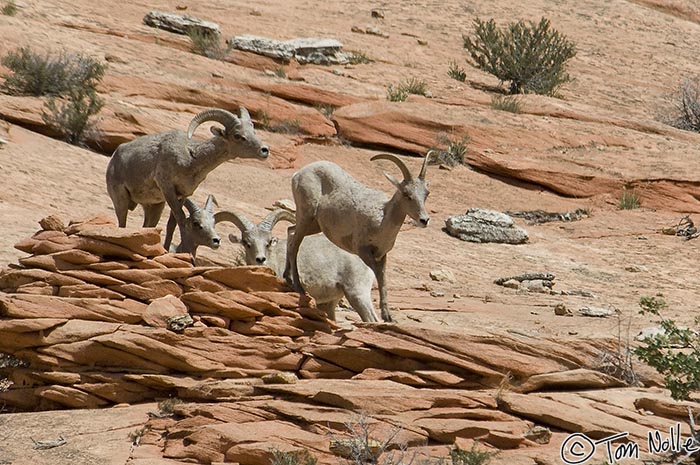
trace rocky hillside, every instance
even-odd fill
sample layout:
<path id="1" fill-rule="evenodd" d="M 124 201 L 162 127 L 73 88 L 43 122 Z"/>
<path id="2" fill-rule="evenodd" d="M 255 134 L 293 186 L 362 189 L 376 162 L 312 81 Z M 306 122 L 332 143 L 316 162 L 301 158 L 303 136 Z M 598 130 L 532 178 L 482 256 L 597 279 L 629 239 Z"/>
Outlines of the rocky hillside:
<path id="1" fill-rule="evenodd" d="M 0 447 L 0 463 L 269 463 L 271 448 L 308 449 L 324 463 L 339 463 L 331 439 L 342 439 L 359 412 L 369 416 L 380 440 L 399 430 L 396 440 L 421 454 L 444 457 L 454 443 L 468 450 L 475 438 L 487 450 L 501 450 L 491 463 L 559 463 L 559 448 L 569 433 L 582 432 L 596 439 L 624 431 L 641 444 L 648 430 L 667 428 L 687 416 L 686 405 L 671 401 L 657 377 L 638 363 L 635 367 L 644 386 L 624 386 L 603 362 L 656 320 L 637 314 L 639 297 L 661 293 L 669 304 L 668 316 L 692 325 L 700 286 L 694 276 L 698 242 L 662 233 L 700 210 L 699 135 L 663 124 L 682 78 L 699 74 L 700 10 L 690 2 L 663 0 L 556 2 L 353 2 L 262 1 L 134 2 L 18 0 L 15 16 L 0 15 L 0 56 L 25 45 L 39 52 L 81 52 L 108 65 L 97 92 L 106 101 L 86 150 L 57 140 L 41 118 L 45 98 L 0 95 L 0 351 L 18 358 L 2 360 L 7 377 L 0 396 L 4 410 L 0 424 L 13 430 Z M 388 260 L 389 298 L 396 325 L 362 325 L 352 312 L 339 312 L 339 323 L 328 323 L 309 300 L 292 292 L 263 268 L 234 268 L 240 247 L 227 241 L 218 251 L 199 249 L 204 266 L 192 267 L 186 257 L 166 254 L 159 244 L 165 217 L 156 229 L 137 229 L 143 218 L 139 209 L 131 213 L 127 231 L 113 228 L 113 209 L 103 181 L 109 154 L 120 144 L 140 135 L 186 127 L 194 114 L 210 106 L 236 111 L 242 104 L 251 112 L 259 137 L 272 148 L 268 161 L 235 160 L 214 170 L 193 197 L 200 203 L 212 192 L 222 207 L 260 220 L 275 201 L 291 197 L 289 180 L 296 169 L 315 160 L 332 160 L 372 187 L 391 192 L 383 174 L 394 166 L 368 160 L 379 151 L 398 154 L 414 172 L 426 151 L 448 138 L 466 143 L 465 165 L 448 170 L 429 167 L 431 225 L 423 230 L 406 221 Z M 498 111 L 490 102 L 503 91 L 497 79 L 466 64 L 462 40 L 477 17 L 505 22 L 544 17 L 577 44 L 569 69 L 572 80 L 554 97 L 522 95 L 520 113 Z M 318 36 L 342 42 L 342 51 L 370 58 L 370 63 L 317 65 L 234 49 L 218 60 L 194 53 L 189 37 L 143 24 L 151 10 L 187 15 L 218 24 L 223 39 L 250 34 L 281 40 Z M 477 207 L 498 211 L 588 212 L 576 220 L 537 224 L 515 217 L 530 239 L 519 245 L 463 242 L 441 230 L 447 218 Z M 387 101 L 387 87 L 410 77 L 427 82 L 427 96 L 412 95 L 404 102 Z M 636 192 L 642 207 L 630 211 L 617 208 L 623 189 Z M 535 273 L 552 279 L 501 287 L 504 278 Z M 31 438 L 51 441 L 64 436 L 64 446 L 34 450 Z M 466 71 L 464 83 L 446 75 L 453 59 Z M 608 309 L 608 318 L 588 318 L 580 309 Z M 221 224 L 222 239 L 238 230 Z"/>

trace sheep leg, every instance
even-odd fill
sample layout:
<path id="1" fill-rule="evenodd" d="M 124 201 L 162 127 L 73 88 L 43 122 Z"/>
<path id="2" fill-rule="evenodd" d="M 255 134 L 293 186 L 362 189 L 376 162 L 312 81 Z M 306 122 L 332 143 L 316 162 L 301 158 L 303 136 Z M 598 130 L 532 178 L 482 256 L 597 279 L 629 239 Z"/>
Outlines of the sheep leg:
<path id="1" fill-rule="evenodd" d="M 375 256 L 373 247 L 371 248 L 365 248 L 360 250 L 359 256 L 374 273 L 377 281 L 379 291 L 380 303 L 380 308 L 382 319 L 386 322 L 393 322 L 388 307 L 387 292 L 385 279 L 386 255 L 378 259 Z"/>
<path id="2" fill-rule="evenodd" d="M 108 192 L 113 203 L 114 208 L 118 221 L 119 227 L 122 228 L 126 227 L 128 211 L 129 211 L 131 202 L 128 191 L 124 188 L 119 188 L 116 190 L 110 189 L 108 185 Z"/>
<path id="3" fill-rule="evenodd" d="M 147 205 L 143 205 L 144 214 L 144 218 L 143 227 L 155 227 L 158 223 L 162 214 L 165 205 L 164 201 L 160 203 Z"/>
<path id="4" fill-rule="evenodd" d="M 164 189 L 160 187 L 167 203 L 170 208 L 171 214 L 174 218 L 180 232 L 180 240 L 181 244 L 189 244 L 189 239 L 187 236 L 185 224 L 186 224 L 186 216 L 183 211 L 182 204 L 183 203 L 178 197 L 174 188 Z M 168 250 L 172 236 L 170 238 L 166 237 L 167 243 L 164 241 L 164 247 Z"/>
<path id="5" fill-rule="evenodd" d="M 329 302 L 317 303 L 317 308 L 325 312 L 328 319 L 332 321 L 336 321 L 336 309 L 338 301 L 334 300 Z"/>
<path id="6" fill-rule="evenodd" d="M 375 312 L 372 301 L 371 292 L 360 292 L 349 290 L 344 290 L 344 295 L 352 307 L 360 316 L 363 322 L 378 322 L 379 320 Z"/>
<path id="7" fill-rule="evenodd" d="M 172 240 L 176 224 L 176 221 L 174 216 L 171 211 L 169 215 L 168 221 L 166 227 L 166 233 L 164 241 L 164 247 L 166 251 L 170 251 L 170 247 Z"/>
<path id="8" fill-rule="evenodd" d="M 298 272 L 297 259 L 299 249 L 304 237 L 321 232 L 320 228 L 317 222 L 300 223 L 298 213 L 297 218 L 296 230 L 288 243 L 286 265 L 284 276 L 289 283 L 291 277 L 291 283 L 292 287 L 296 292 L 305 293 L 300 281 Z"/>

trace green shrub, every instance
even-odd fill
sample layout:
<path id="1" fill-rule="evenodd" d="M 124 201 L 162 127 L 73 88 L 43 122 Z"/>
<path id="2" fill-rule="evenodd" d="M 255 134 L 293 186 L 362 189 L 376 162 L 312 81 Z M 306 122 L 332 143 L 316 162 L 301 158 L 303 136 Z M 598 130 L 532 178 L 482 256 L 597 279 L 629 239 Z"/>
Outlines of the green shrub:
<path id="1" fill-rule="evenodd" d="M 501 111 L 505 111 L 513 113 L 521 113 L 521 109 L 522 105 L 521 99 L 516 96 L 510 95 L 494 95 L 491 100 L 491 108 Z"/>
<path id="2" fill-rule="evenodd" d="M 668 122 L 672 126 L 684 130 L 700 132 L 700 75 L 695 77 L 687 78 L 682 82 L 674 98 L 674 110 Z"/>
<path id="3" fill-rule="evenodd" d="M 412 77 L 400 82 L 399 86 L 409 94 L 420 95 L 425 96 L 427 93 L 428 85 L 426 81 Z"/>
<path id="4" fill-rule="evenodd" d="M 298 451 L 287 452 L 276 449 L 272 449 L 271 452 L 272 456 L 271 465 L 316 465 L 317 459 L 306 449 Z"/>
<path id="5" fill-rule="evenodd" d="M 104 105 L 104 101 L 98 97 L 94 89 L 84 88 L 73 90 L 66 98 L 53 96 L 49 97 L 42 112 L 42 118 L 45 123 L 60 135 L 65 141 L 75 145 L 83 145 L 86 137 L 94 128 L 94 122 L 89 119 L 98 113 Z"/>
<path id="6" fill-rule="evenodd" d="M 30 95 L 34 96 L 55 95 L 66 95 L 75 89 L 86 88 L 95 88 L 104 75 L 107 66 L 90 57 L 80 54 L 70 54 L 62 52 L 56 56 L 38 54 L 28 47 L 21 47 L 15 51 L 11 51 L 0 60 L 1 63 L 13 72 L 5 77 L 5 81 L 2 85 L 3 92 L 13 95 Z"/>
<path id="7" fill-rule="evenodd" d="M 365 51 L 359 50 L 356 51 L 352 51 L 348 57 L 349 63 L 354 65 L 359 64 L 370 64 L 373 60 L 369 58 Z"/>
<path id="8" fill-rule="evenodd" d="M 623 188 L 620 195 L 618 203 L 618 208 L 622 210 L 627 210 L 636 209 L 641 206 L 641 202 L 639 197 L 635 190 L 631 189 Z"/>
<path id="9" fill-rule="evenodd" d="M 230 44 L 222 45 L 220 35 L 208 32 L 204 30 L 195 28 L 188 29 L 187 34 L 191 41 L 192 52 L 213 59 L 220 60 L 224 60 L 233 48 Z"/>
<path id="10" fill-rule="evenodd" d="M 451 167 L 464 164 L 464 158 L 468 150 L 469 137 L 466 135 L 456 138 L 445 133 L 439 133 L 436 138 L 435 146 L 429 150 L 433 152 L 428 163 L 435 165 L 445 165 Z"/>
<path id="11" fill-rule="evenodd" d="M 466 74 L 465 70 L 458 65 L 456 61 L 450 61 L 448 71 L 448 76 L 453 79 L 457 80 L 461 82 L 465 82 L 466 78 Z"/>
<path id="12" fill-rule="evenodd" d="M 488 463 L 493 456 L 497 454 L 497 452 L 478 451 L 477 444 L 475 441 L 469 451 L 463 450 L 458 447 L 455 448 L 450 451 L 450 456 L 452 465 L 484 465 Z"/>
<path id="13" fill-rule="evenodd" d="M 408 97 L 409 93 L 400 85 L 396 87 L 390 84 L 387 88 L 387 100 L 394 102 L 401 102 L 405 101 Z"/>
<path id="14" fill-rule="evenodd" d="M 690 393 L 700 391 L 700 333 L 696 330 L 677 326 L 674 321 L 663 316 L 662 312 L 666 307 L 666 303 L 662 298 L 650 297 L 642 297 L 639 302 L 641 314 L 652 314 L 661 318 L 660 323 L 663 332 L 659 334 L 645 338 L 641 346 L 635 349 L 634 353 L 664 376 L 666 386 L 670 391 L 673 398 L 677 400 L 689 399 Z M 695 325 L 700 328 L 700 318 L 696 317 Z"/>
<path id="15" fill-rule="evenodd" d="M 463 36 L 464 45 L 476 67 L 493 75 L 504 82 L 510 82 L 510 94 L 531 93 L 551 95 L 562 85 L 571 79 L 565 69 L 566 62 L 576 55 L 575 46 L 562 34 L 550 28 L 550 21 L 543 17 L 539 23 L 521 21 L 513 23 L 502 29 L 498 29 L 493 19 L 485 22 L 478 18 L 474 22 L 474 38 Z"/>
<path id="16" fill-rule="evenodd" d="M 14 0 L 9 0 L 4 3 L 4 4 L 0 10 L 0 13 L 7 16 L 14 16 L 18 13 L 18 8 Z"/>

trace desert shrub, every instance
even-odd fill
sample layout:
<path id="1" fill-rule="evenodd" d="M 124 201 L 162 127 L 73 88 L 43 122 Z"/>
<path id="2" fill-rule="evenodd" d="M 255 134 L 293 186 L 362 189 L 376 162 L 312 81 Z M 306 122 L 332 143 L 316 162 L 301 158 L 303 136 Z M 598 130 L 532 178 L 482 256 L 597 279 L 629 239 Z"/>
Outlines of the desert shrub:
<path id="1" fill-rule="evenodd" d="M 640 208 L 641 204 L 640 198 L 634 189 L 629 189 L 625 187 L 622 190 L 618 202 L 618 208 L 622 210 L 628 210 Z"/>
<path id="2" fill-rule="evenodd" d="M 214 34 L 198 28 L 191 28 L 186 32 L 191 41 L 192 52 L 213 59 L 220 60 L 224 60 L 233 48 L 230 44 L 222 45 L 220 34 Z"/>
<path id="3" fill-rule="evenodd" d="M 272 456 L 271 465 L 316 465 L 318 459 L 312 455 L 308 450 L 293 451 L 287 452 L 276 449 L 272 449 L 271 452 Z"/>
<path id="4" fill-rule="evenodd" d="M 95 88 L 104 75 L 107 66 L 92 58 L 81 54 L 70 54 L 62 52 L 54 56 L 49 54 L 41 55 L 35 52 L 29 47 L 22 47 L 16 50 L 8 52 L 0 61 L 6 67 L 13 72 L 6 76 L 2 88 L 4 92 L 13 95 L 30 95 L 34 96 L 55 95 L 67 95 L 74 90 L 84 88 Z"/>
<path id="5" fill-rule="evenodd" d="M 91 117 L 99 113 L 105 103 L 92 88 L 73 89 L 66 98 L 54 96 L 49 97 L 42 111 L 42 118 L 45 123 L 60 135 L 66 141 L 75 145 L 82 145 L 87 135 L 94 130 L 94 121 L 90 121 Z"/>
<path id="6" fill-rule="evenodd" d="M 405 101 L 408 97 L 408 92 L 403 88 L 400 85 L 395 87 L 390 84 L 387 88 L 387 100 L 394 102 L 401 102 Z"/>
<path id="7" fill-rule="evenodd" d="M 469 451 L 467 451 L 456 447 L 450 451 L 450 457 L 452 465 L 484 465 L 488 463 L 493 456 L 498 452 L 478 451 L 478 445 L 475 441 Z"/>
<path id="8" fill-rule="evenodd" d="M 427 93 L 428 85 L 426 81 L 412 77 L 410 77 L 400 82 L 399 87 L 403 88 L 408 94 L 421 95 L 425 96 Z"/>
<path id="9" fill-rule="evenodd" d="M 356 50 L 349 53 L 348 57 L 349 63 L 354 65 L 359 64 L 367 64 L 373 61 L 364 51 L 360 50 Z"/>
<path id="10" fill-rule="evenodd" d="M 0 9 L 0 13 L 7 16 L 14 16 L 18 13 L 18 8 L 14 0 L 9 0 L 4 3 L 4 5 Z"/>
<path id="11" fill-rule="evenodd" d="M 466 78 L 466 73 L 464 69 L 460 67 L 456 61 L 450 61 L 448 71 L 448 76 L 453 79 L 457 80 L 461 82 L 465 82 Z"/>
<path id="12" fill-rule="evenodd" d="M 681 129 L 691 131 L 700 132 L 700 76 L 697 76 L 684 79 L 673 98 L 673 104 L 674 108 L 671 115 L 668 119 L 668 123 L 672 126 Z"/>
<path id="13" fill-rule="evenodd" d="M 680 327 L 671 319 L 664 317 L 662 313 L 667 306 L 663 298 L 653 297 L 642 297 L 639 302 L 641 314 L 651 314 L 661 318 L 659 322 L 662 332 L 644 339 L 641 346 L 636 348 L 634 352 L 639 358 L 647 363 L 664 376 L 666 387 L 670 390 L 672 398 L 679 400 L 688 399 L 691 393 L 700 391 L 700 332 L 693 329 Z M 700 317 L 696 317 L 695 325 L 700 328 Z"/>
<path id="14" fill-rule="evenodd" d="M 459 137 L 450 136 L 446 133 L 438 133 L 434 146 L 429 150 L 433 152 L 428 164 L 443 165 L 451 167 L 464 164 L 464 158 L 467 153 L 469 139 L 467 135 Z"/>
<path id="15" fill-rule="evenodd" d="M 521 113 L 522 102 L 517 96 L 509 95 L 494 95 L 491 100 L 491 107 L 496 110 L 505 111 L 513 113 Z"/>
<path id="16" fill-rule="evenodd" d="M 486 21 L 476 18 L 474 22 L 474 37 L 463 36 L 464 47 L 468 52 L 476 67 L 495 76 L 503 82 L 510 82 L 510 94 L 531 93 L 551 95 L 562 85 L 571 79 L 565 69 L 566 62 L 576 55 L 575 45 L 562 34 L 550 27 L 550 21 L 543 17 L 539 23 L 520 21 L 499 29 L 493 19 Z"/>

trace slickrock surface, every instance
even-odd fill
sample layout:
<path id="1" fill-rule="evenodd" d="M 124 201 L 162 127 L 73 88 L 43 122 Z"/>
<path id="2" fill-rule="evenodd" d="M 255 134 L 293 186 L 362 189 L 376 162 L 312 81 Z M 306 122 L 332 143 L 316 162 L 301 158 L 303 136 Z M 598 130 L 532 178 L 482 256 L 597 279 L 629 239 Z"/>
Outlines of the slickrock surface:
<path id="1" fill-rule="evenodd" d="M 234 462 L 259 465 L 269 464 L 271 449 L 311 451 L 325 463 L 335 463 L 330 439 L 343 437 L 360 413 L 370 419 L 372 434 L 380 437 L 401 429 L 393 441 L 425 454 L 447 453 L 449 447 L 477 440 L 484 447 L 501 451 L 501 459 L 554 464 L 559 443 L 568 433 L 581 432 L 597 439 L 627 430 L 633 440 L 644 440 L 649 429 L 666 429 L 684 414 L 679 404 L 670 403 L 660 389 L 626 388 L 621 381 L 598 370 L 601 356 L 617 349 L 613 340 L 537 339 L 505 333 L 469 335 L 416 326 L 358 323 L 355 329 L 339 330 L 305 297 L 294 293 L 268 271 L 258 267 L 223 268 L 190 266 L 189 256 L 166 254 L 159 244 L 159 229 L 118 229 L 103 217 L 64 226 L 56 217 L 41 220 L 43 229 L 16 246 L 30 255 L 0 275 L 0 351 L 25 362 L 5 369 L 11 385 L 0 393 L 0 403 L 14 410 L 92 409 L 172 399 L 171 415 L 155 412 L 145 425 L 139 447 L 128 454 L 134 464 L 192 462 Z M 195 324 L 178 333 L 168 328 L 171 319 L 190 315 Z M 542 445 L 528 438 L 536 426 L 551 429 L 552 437 Z M 641 376 L 646 385 L 659 385 L 655 376 Z M 662 399 L 667 407 L 653 408 Z M 157 456 L 165 462 L 151 462 Z"/>

